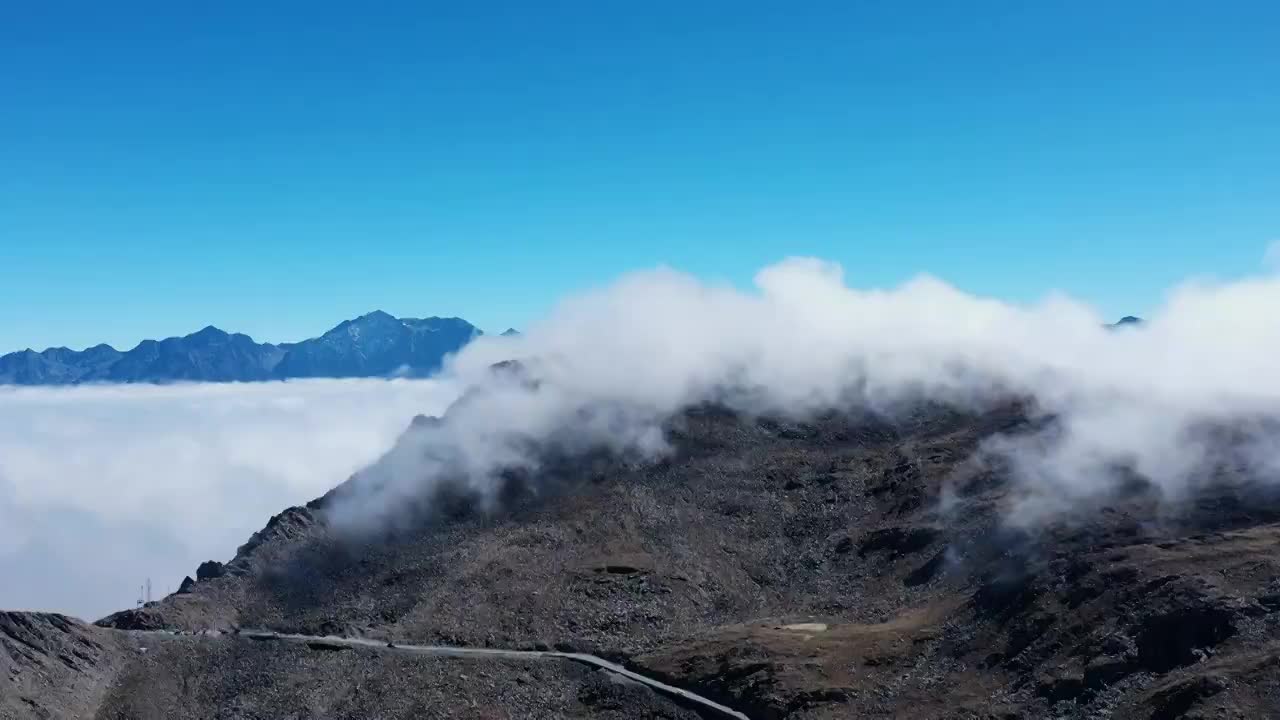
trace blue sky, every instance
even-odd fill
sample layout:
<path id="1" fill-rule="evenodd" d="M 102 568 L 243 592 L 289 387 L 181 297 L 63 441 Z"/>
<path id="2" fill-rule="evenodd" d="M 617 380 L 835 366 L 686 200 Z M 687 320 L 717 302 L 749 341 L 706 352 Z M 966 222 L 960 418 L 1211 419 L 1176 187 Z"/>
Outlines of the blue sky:
<path id="1" fill-rule="evenodd" d="M 595 2 L 391 3 L 15 3 L 0 16 L 0 350 L 110 342 L 120 347 L 213 324 L 272 341 L 297 340 L 376 307 L 401 315 L 461 315 L 490 331 L 527 324 L 567 292 L 600 284 L 621 272 L 665 263 L 714 279 L 746 284 L 758 267 L 791 254 L 815 255 L 841 262 L 854 285 L 888 285 L 928 270 L 968 290 L 1023 302 L 1062 289 L 1113 315 L 1149 310 L 1167 286 L 1190 275 L 1234 276 L 1254 271 L 1280 228 L 1280 7 L 1273 2 L 1041 2 L 903 3 Z"/>

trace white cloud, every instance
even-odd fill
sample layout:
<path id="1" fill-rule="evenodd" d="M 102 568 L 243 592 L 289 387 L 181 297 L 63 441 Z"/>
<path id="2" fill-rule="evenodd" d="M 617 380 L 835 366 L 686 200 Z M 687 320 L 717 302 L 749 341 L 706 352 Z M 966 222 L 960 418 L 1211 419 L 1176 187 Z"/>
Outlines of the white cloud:
<path id="1" fill-rule="evenodd" d="M 955 403 L 982 402 L 1005 392 L 1029 395 L 1062 420 L 1056 440 L 994 442 L 990 449 L 1012 459 L 1027 496 L 1012 518 L 1027 523 L 1115 487 L 1115 463 L 1132 465 L 1176 498 L 1194 483 L 1207 455 L 1195 432 L 1206 422 L 1245 426 L 1243 459 L 1269 478 L 1280 468 L 1276 426 L 1254 420 L 1280 418 L 1280 322 L 1280 275 L 1178 286 L 1144 325 L 1113 332 L 1089 306 L 1057 294 L 1024 306 L 973 296 L 928 275 L 888 290 L 864 290 L 846 285 L 841 267 L 815 259 L 793 259 L 762 269 L 751 292 L 706 283 L 667 268 L 629 275 L 600 290 L 568 299 L 520 337 L 478 339 L 449 362 L 440 382 L 326 381 L 238 386 L 108 387 L 0 390 L 0 597 L 0 606 L 47 607 L 91 615 L 128 605 L 142 577 L 175 583 L 201 559 L 228 557 L 270 514 L 321 494 L 388 447 L 414 413 L 439 413 L 460 387 L 478 388 L 452 410 L 448 423 L 422 428 L 368 471 L 382 481 L 340 506 L 340 517 L 358 522 L 386 522 L 408 498 L 420 498 L 446 473 L 488 490 L 498 467 L 533 464 L 528 441 L 583 447 L 603 443 L 643 453 L 663 452 L 659 423 L 685 404 L 724 396 L 738 409 L 799 414 L 832 407 L 865 406 L 887 412 L 922 396 Z M 541 382 L 536 388 L 491 372 L 490 364 L 513 358 L 526 359 Z"/>
<path id="2" fill-rule="evenodd" d="M 225 560 L 275 512 L 317 497 L 384 452 L 417 413 L 437 413 L 456 396 L 452 386 L 432 381 L 318 380 L 281 383 L 87 386 L 68 388 L 0 388 L 0 607 L 65 611 L 91 619 L 132 605 L 140 585 L 151 576 L 157 595 L 175 586 L 204 559 Z"/>
<path id="3" fill-rule="evenodd" d="M 723 395 L 726 385 L 742 390 L 729 400 L 743 410 L 799 413 L 858 404 L 889 412 L 919 396 L 955 403 L 979 402 L 1007 392 L 1034 396 L 1045 411 L 1063 418 L 1059 440 L 994 447 L 1014 457 L 1031 501 L 1019 511 L 1025 521 L 1066 501 L 1103 494 L 1118 482 L 1112 465 L 1123 461 L 1150 475 L 1172 497 L 1183 492 L 1203 463 L 1203 448 L 1188 439 L 1200 424 L 1280 416 L 1280 375 L 1273 368 L 1280 351 L 1280 277 L 1259 277 L 1221 284 L 1188 284 L 1177 288 L 1143 326 L 1112 332 L 1089 306 L 1058 294 L 1025 306 L 967 294 L 928 275 L 889 290 L 862 290 L 846 285 L 841 267 L 818 260 L 795 258 L 761 270 L 751 293 L 705 283 L 665 268 L 626 276 L 609 287 L 568 300 L 519 338 L 483 339 L 462 351 L 445 371 L 462 385 L 483 387 L 441 427 L 423 431 L 371 472 L 383 475 L 376 492 L 353 498 L 345 514 L 357 520 L 392 515 L 405 496 L 421 495 L 441 474 L 462 475 L 483 489 L 492 483 L 496 466 L 534 463 L 521 440 L 600 443 L 650 451 L 662 446 L 654 428 L 681 405 Z M 542 383 L 537 389 L 491 377 L 489 364 L 513 357 L 529 359 Z M 1258 436 L 1246 456 L 1259 467 L 1280 467 L 1274 440 Z"/>

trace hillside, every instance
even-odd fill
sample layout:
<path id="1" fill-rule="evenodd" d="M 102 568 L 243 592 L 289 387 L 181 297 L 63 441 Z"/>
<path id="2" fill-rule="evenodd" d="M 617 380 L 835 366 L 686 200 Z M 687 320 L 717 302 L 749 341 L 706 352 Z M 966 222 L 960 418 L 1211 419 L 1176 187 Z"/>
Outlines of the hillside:
<path id="1" fill-rule="evenodd" d="M 1280 709 L 1280 560 L 1280 498 L 1266 487 L 1222 467 L 1194 498 L 1175 506 L 1159 503 L 1152 489 L 1138 482 L 1101 506 L 1033 530 L 1012 530 L 1002 519 L 1014 488 L 1003 470 L 965 462 L 986 438 L 1034 431 L 1045 422 L 1017 401 L 971 414 L 929 407 L 895 421 L 833 413 L 807 423 L 745 417 L 714 406 L 691 408 L 666 426 L 676 454 L 656 463 L 602 455 L 548 459 L 537 476 L 508 475 L 499 506 L 483 511 L 481 497 L 445 484 L 409 524 L 356 538 L 332 525 L 330 511 L 365 480 L 359 476 L 315 503 L 277 515 L 226 564 L 207 563 L 184 591 L 150 607 L 106 617 L 100 625 L 120 629 L 261 627 L 313 635 L 343 635 L 428 644 L 530 649 L 548 646 L 595 653 L 722 702 L 754 718 L 918 717 L 923 718 L 1108 717 L 1263 717 Z M 450 420 L 416 422 L 405 439 Z"/>
<path id="2" fill-rule="evenodd" d="M 125 353 L 102 344 L 82 351 L 54 347 L 41 352 L 27 350 L 0 356 L 0 385 L 65 385 L 94 382 L 121 383 L 159 383 L 179 381 L 239 382 L 318 377 L 376 377 L 396 374 L 427 375 L 439 369 L 445 356 L 456 352 L 483 332 L 461 318 L 396 318 L 380 310 L 341 323 L 318 338 L 285 344 L 258 343 L 246 335 L 229 333 L 211 326 L 186 336 L 144 341 Z"/>
<path id="3" fill-rule="evenodd" d="M 389 649 L 348 647 L 332 643 L 279 643 L 232 635 L 186 635 L 127 633 L 95 627 L 60 615 L 0 612 L 0 672 L 6 684 L 0 695 L 0 718 L 137 718 L 143 720 L 175 718 L 429 718 L 446 717 L 479 720 L 521 717 L 589 717 L 622 720 L 635 717 L 695 720 L 698 714 L 637 684 L 579 663 L 560 660 L 427 656 Z"/>

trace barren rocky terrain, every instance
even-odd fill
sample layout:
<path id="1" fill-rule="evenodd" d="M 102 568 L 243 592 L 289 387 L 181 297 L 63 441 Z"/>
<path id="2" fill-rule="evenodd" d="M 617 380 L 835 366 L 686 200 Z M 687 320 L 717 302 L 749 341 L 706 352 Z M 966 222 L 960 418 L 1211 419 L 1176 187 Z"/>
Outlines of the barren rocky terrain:
<path id="1" fill-rule="evenodd" d="M 267 642 L 236 635 L 175 635 L 116 631 L 88 625 L 56 615 L 7 612 L 0 616 L 0 660 L 5 665 L 7 686 L 0 696 L 0 717 L 7 718 L 423 718 L 599 717 L 619 720 L 637 716 L 689 720 L 699 717 L 695 712 L 663 698 L 642 685 L 578 663 L 550 660 L 427 656 L 377 648 L 348 647 L 324 642 L 298 643 Z"/>
<path id="2" fill-rule="evenodd" d="M 572 663 L 406 658 L 373 651 L 273 647 L 233 635 L 161 637 L 137 631 L 264 629 L 423 644 L 589 652 L 715 700 L 752 718 L 1250 718 L 1280 716 L 1280 498 L 1263 478 L 1248 477 L 1228 466 L 1215 467 L 1192 496 L 1171 504 L 1139 478 L 1110 498 L 1032 529 L 1015 529 L 1004 520 L 1016 486 L 1003 468 L 969 462 L 981 443 L 994 436 L 1030 432 L 1046 421 L 1015 402 L 968 413 L 927 406 L 894 419 L 834 413 L 805 422 L 746 417 L 713 405 L 690 408 L 665 428 L 674 453 L 657 461 L 624 460 L 601 453 L 546 462 L 536 478 L 512 474 L 496 509 L 457 489 L 441 490 L 408 525 L 357 537 L 335 530 L 326 513 L 349 487 L 275 517 L 228 562 L 207 562 L 178 595 L 86 625 L 55 616 L 5 615 L 0 647 L 4 717 L 691 717 L 696 710 Z"/>

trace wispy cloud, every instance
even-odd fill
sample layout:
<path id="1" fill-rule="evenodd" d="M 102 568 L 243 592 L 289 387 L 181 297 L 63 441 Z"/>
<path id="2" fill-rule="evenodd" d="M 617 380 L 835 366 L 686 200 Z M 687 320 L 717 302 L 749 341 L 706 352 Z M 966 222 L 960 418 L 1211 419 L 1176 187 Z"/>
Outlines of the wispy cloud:
<path id="1" fill-rule="evenodd" d="M 1262 275 L 1218 284 L 1190 283 L 1175 288 L 1143 326 L 1114 332 L 1090 306 L 1057 294 L 1024 306 L 969 294 L 927 275 L 886 291 L 850 287 L 840 266 L 814 259 L 792 259 L 761 270 L 752 292 L 711 285 L 670 269 L 636 273 L 598 291 L 570 299 L 520 338 L 487 338 L 463 350 L 446 370 L 460 385 L 482 389 L 452 411 L 446 424 L 424 428 L 369 472 L 379 476 L 337 510 L 340 518 L 378 522 L 392 519 L 406 496 L 422 496 L 438 477 L 464 478 L 483 491 L 493 486 L 499 467 L 537 464 L 538 454 L 527 452 L 548 442 L 610 445 L 643 452 L 662 451 L 659 424 L 683 405 L 717 397 L 747 411 L 800 415 L 829 408 L 866 407 L 889 414 L 922 398 L 963 405 L 1012 396 L 1033 397 L 1042 411 L 1060 418 L 1058 436 L 1029 443 L 993 444 L 991 451 L 1011 456 L 1028 500 L 1013 512 L 1023 522 L 1112 490 L 1121 479 L 1114 467 L 1124 464 L 1145 474 L 1171 497 L 1180 496 L 1203 468 L 1204 452 L 1195 435 L 1204 425 L 1242 423 L 1264 432 L 1276 426 L 1254 420 L 1280 417 L 1280 376 L 1272 368 L 1280 350 L 1280 327 L 1273 315 L 1280 302 L 1280 276 Z M 1276 437 L 1246 437 L 1242 456 L 1259 468 L 1280 468 Z M 512 382 L 488 371 L 491 362 L 525 357 L 539 384 Z"/>

